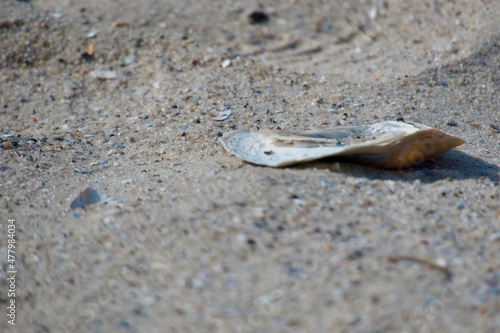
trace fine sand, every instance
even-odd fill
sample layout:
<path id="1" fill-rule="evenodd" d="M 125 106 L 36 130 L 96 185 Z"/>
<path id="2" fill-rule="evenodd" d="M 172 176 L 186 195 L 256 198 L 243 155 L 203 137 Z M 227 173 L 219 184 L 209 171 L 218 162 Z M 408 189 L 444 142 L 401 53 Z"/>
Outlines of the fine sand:
<path id="1" fill-rule="evenodd" d="M 499 332 L 500 325 L 500 1 L 459 1 L 431 0 L 278 1 L 122 0 L 1 0 L 0 5 L 0 246 L 1 259 L 0 332 Z M 308 130 L 344 125 L 363 125 L 402 118 L 446 131 L 467 141 L 462 146 L 416 167 L 390 172 L 353 164 L 324 161 L 280 169 L 258 167 L 241 161 L 224 150 L 217 137 L 232 130 L 257 131 L 263 129 Z M 228 111 L 232 112 L 226 120 L 212 119 Z"/>

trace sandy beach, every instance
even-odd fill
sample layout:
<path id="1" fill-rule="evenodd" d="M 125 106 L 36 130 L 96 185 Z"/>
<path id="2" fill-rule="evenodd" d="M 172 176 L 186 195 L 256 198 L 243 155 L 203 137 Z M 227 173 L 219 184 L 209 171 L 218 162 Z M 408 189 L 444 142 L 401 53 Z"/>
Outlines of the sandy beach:
<path id="1" fill-rule="evenodd" d="M 500 328 L 500 1 L 404 1 L 400 0 L 310 1 L 142 1 L 4 0 L 0 4 L 0 251 L 2 258 L 0 301 L 0 332 L 495 332 Z M 218 137 L 232 130 L 259 131 L 265 129 L 307 130 L 401 119 L 434 127 L 466 140 L 462 146 L 415 167 L 391 171 L 328 160 L 283 168 L 261 167 L 245 163 L 223 149 Z"/>

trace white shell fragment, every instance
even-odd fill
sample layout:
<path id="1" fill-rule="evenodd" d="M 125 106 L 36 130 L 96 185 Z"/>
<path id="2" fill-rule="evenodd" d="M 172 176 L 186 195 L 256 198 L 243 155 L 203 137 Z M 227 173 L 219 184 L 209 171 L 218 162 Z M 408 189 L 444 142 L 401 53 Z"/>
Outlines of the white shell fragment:
<path id="1" fill-rule="evenodd" d="M 87 33 L 86 37 L 90 39 L 94 38 L 98 35 L 99 31 L 98 29 L 95 29 L 91 30 L 91 31 Z"/>
<path id="2" fill-rule="evenodd" d="M 464 143 L 462 139 L 445 133 L 437 129 L 416 123 L 397 121 L 386 121 L 367 126 L 345 126 L 328 129 L 312 130 L 300 132 L 294 132 L 274 130 L 266 130 L 255 132 L 234 131 L 225 134 L 220 139 L 227 151 L 248 162 L 259 165 L 275 167 L 281 167 L 315 160 L 330 157 L 338 157 L 348 161 L 386 169 L 400 169 L 419 164 Z"/>
<path id="3" fill-rule="evenodd" d="M 229 59 L 225 59 L 222 63 L 221 65 L 224 69 L 230 66 L 231 64 L 231 60 Z"/>
<path id="4" fill-rule="evenodd" d="M 118 76 L 117 72 L 113 71 L 103 71 L 95 70 L 91 72 L 90 71 L 90 75 L 96 78 L 106 80 L 113 80 L 118 78 Z"/>
<path id="5" fill-rule="evenodd" d="M 217 116 L 213 117 L 212 116 L 212 120 L 217 121 L 223 121 L 227 119 L 232 113 L 232 111 L 228 110 L 224 111 L 221 111 Z"/>

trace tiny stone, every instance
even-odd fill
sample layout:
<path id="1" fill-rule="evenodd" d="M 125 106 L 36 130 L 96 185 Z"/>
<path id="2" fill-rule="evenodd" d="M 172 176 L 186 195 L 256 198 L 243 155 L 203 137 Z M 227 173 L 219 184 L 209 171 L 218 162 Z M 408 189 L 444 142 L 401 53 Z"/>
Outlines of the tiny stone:
<path id="1" fill-rule="evenodd" d="M 81 59 L 87 62 L 91 62 L 93 59 L 93 55 L 92 55 L 87 52 L 83 52 L 81 55 Z"/>
<path id="2" fill-rule="evenodd" d="M 496 232 L 492 234 L 491 234 L 488 239 L 489 239 L 489 241 L 493 242 L 499 240 L 500 240 L 500 232 Z"/>
<path id="3" fill-rule="evenodd" d="M 498 126 L 494 124 L 490 124 L 490 128 L 496 132 L 494 133 L 500 133 L 500 126 Z"/>
<path id="4" fill-rule="evenodd" d="M 458 53 L 459 49 L 454 43 L 452 43 L 446 46 L 446 51 L 452 53 L 456 53 L 454 54 Z"/>
<path id="5" fill-rule="evenodd" d="M 454 127 L 458 126 L 458 123 L 454 121 L 450 121 L 446 123 L 448 124 L 446 125 Z"/>
<path id="6" fill-rule="evenodd" d="M 136 56 L 131 54 L 131 55 L 126 56 L 124 60 L 126 64 L 130 64 L 135 63 L 136 59 Z"/>
<path id="7" fill-rule="evenodd" d="M 62 17 L 63 17 L 64 14 L 60 12 L 54 12 L 53 14 L 52 12 L 52 17 L 56 19 L 58 19 Z"/>
<path id="8" fill-rule="evenodd" d="M 94 29 L 92 30 L 88 33 L 87 33 L 86 37 L 90 39 L 93 38 L 94 38 L 98 35 L 99 31 L 100 30 Z"/>
<path id="9" fill-rule="evenodd" d="M 265 226 L 264 224 L 257 221 L 254 221 L 253 224 L 256 228 L 262 229 L 266 227 Z"/>
<path id="10" fill-rule="evenodd" d="M 436 261 L 436 264 L 442 267 L 446 267 L 447 265 L 447 264 L 446 260 L 442 258 L 438 258 Z"/>
<path id="11" fill-rule="evenodd" d="M 337 104 L 336 103 L 335 107 L 340 108 L 348 107 L 349 105 L 349 104 L 353 101 L 347 98 L 346 98 L 342 100 Z"/>
<path id="12" fill-rule="evenodd" d="M 349 324 L 354 326 L 355 325 L 356 325 L 362 321 L 362 318 L 358 316 L 354 316 L 349 322 Z"/>
<path id="13" fill-rule="evenodd" d="M 246 242 L 248 239 L 248 237 L 243 233 L 239 233 L 237 236 L 237 240 L 242 243 Z"/>
<path id="14" fill-rule="evenodd" d="M 92 76 L 99 79 L 111 80 L 119 78 L 118 77 L 118 75 L 116 71 L 94 71 L 90 72 L 91 77 Z"/>
<path id="15" fill-rule="evenodd" d="M 251 24 L 261 24 L 266 23 L 269 21 L 269 17 L 265 12 L 261 11 L 254 11 L 249 15 L 249 19 Z"/>
<path id="16" fill-rule="evenodd" d="M 231 64 L 231 60 L 227 59 L 225 59 L 222 63 L 222 68 L 226 68 L 230 66 Z"/>
<path id="17" fill-rule="evenodd" d="M 89 172 L 89 171 L 82 169 L 75 169 L 73 170 L 75 173 L 82 174 L 88 174 Z"/>
<path id="18" fill-rule="evenodd" d="M 122 330 L 130 330 L 131 328 L 130 323 L 129 325 L 128 321 L 124 320 L 120 320 L 117 324 L 116 327 Z"/>

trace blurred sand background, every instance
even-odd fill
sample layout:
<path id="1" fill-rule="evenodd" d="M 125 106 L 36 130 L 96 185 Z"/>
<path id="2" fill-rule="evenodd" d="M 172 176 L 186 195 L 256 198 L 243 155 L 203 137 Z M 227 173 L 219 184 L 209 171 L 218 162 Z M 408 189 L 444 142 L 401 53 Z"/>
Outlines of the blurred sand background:
<path id="1" fill-rule="evenodd" d="M 500 331 L 500 88 L 500 1 L 426 0 L 420 2 L 388 0 L 322 1 L 152 1 L 1 0 L 0 7 L 0 192 L 2 268 L 0 280 L 5 281 L 7 268 L 7 219 L 16 219 L 17 235 L 16 327 L 7 324 L 7 289 L 2 287 L 0 332 L 496 332 Z M 361 125 L 402 118 L 442 129 L 465 139 L 465 145 L 410 170 L 385 171 L 349 164 L 319 162 L 285 169 L 262 168 L 244 163 L 226 152 L 216 138 L 229 130 L 289 129 L 301 130 L 346 125 Z M 88 186 L 115 199 L 72 210 L 69 204 Z M 249 15 L 257 10 L 266 13 L 268 21 L 252 24 Z M 93 71 L 113 71 L 117 79 L 94 78 Z M 231 110 L 228 120 L 213 121 L 215 114 Z"/>

